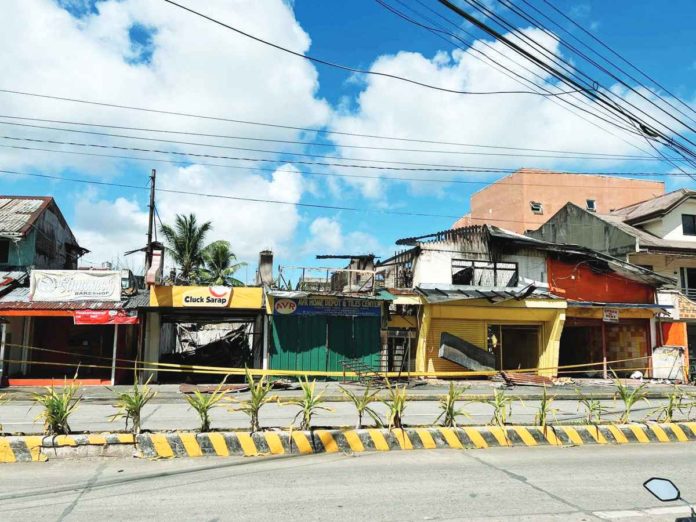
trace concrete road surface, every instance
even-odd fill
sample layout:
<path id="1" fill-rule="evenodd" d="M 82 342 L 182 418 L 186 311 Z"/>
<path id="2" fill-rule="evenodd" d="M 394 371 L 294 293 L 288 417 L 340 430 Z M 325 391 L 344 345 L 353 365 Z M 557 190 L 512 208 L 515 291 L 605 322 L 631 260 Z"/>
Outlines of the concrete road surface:
<path id="1" fill-rule="evenodd" d="M 649 476 L 664 476 L 675 480 L 686 498 L 696 499 L 696 483 L 693 466 L 696 456 L 696 443 L 666 445 L 511 448 L 466 451 L 442 450 L 273 458 L 208 458 L 156 461 L 130 459 L 63 461 L 56 460 L 45 463 L 1 465 L 0 470 L 3 479 L 0 494 L 0 520 L 8 522 L 33 520 L 52 521 L 140 520 L 193 521 L 252 520 L 314 521 L 337 520 L 375 521 L 474 520 L 641 520 L 672 520 L 687 513 L 684 506 L 660 503 L 641 487 Z"/>

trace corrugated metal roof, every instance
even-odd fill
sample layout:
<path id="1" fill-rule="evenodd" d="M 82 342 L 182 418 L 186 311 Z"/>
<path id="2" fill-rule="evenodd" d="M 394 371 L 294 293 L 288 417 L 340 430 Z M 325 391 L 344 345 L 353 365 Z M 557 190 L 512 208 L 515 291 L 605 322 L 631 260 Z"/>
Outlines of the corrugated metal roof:
<path id="1" fill-rule="evenodd" d="M 644 201 L 612 211 L 611 214 L 615 216 L 620 216 L 625 221 L 635 221 L 648 216 L 657 215 L 662 215 L 681 202 L 682 200 L 696 195 L 696 191 L 685 189 L 681 189 Z"/>
<path id="2" fill-rule="evenodd" d="M 21 235 L 25 232 L 27 227 L 35 220 L 40 210 L 48 204 L 51 198 L 47 197 L 26 197 L 0 196 L 0 235 L 14 236 Z"/>
<path id="3" fill-rule="evenodd" d="M 15 289 L 0 297 L 0 310 L 97 310 L 130 309 L 145 307 L 149 305 L 149 293 L 146 291 L 141 291 L 141 293 L 128 299 L 116 302 L 102 301 L 58 301 L 54 302 L 40 301 L 30 301 L 29 294 L 30 289 L 27 287 L 21 287 Z"/>
<path id="4" fill-rule="evenodd" d="M 618 229 L 638 239 L 639 243 L 639 248 L 650 247 L 657 249 L 663 248 L 666 249 L 673 249 L 696 250 L 693 242 L 662 239 L 646 231 L 630 225 L 624 222 L 622 216 L 612 215 L 602 215 L 596 214 L 597 218 L 614 226 Z"/>
<path id="5" fill-rule="evenodd" d="M 537 298 L 548 299 L 559 299 L 547 290 L 531 285 L 523 287 L 491 287 L 456 285 L 421 285 L 415 289 L 420 294 L 430 303 L 436 303 L 463 300 L 480 299 L 486 299 L 492 302 L 500 302 L 513 299 Z"/>
<path id="6" fill-rule="evenodd" d="M 20 284 L 24 282 L 28 277 L 28 273 L 24 271 L 0 271 L 0 287 L 6 286 L 15 283 Z"/>

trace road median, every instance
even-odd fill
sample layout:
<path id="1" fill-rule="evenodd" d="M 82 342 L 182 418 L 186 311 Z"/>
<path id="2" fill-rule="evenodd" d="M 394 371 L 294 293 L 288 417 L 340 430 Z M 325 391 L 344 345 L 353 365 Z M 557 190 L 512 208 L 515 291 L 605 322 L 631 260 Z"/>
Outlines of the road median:
<path id="1" fill-rule="evenodd" d="M 82 434 L 54 436 L 18 436 L 0 437 L 0 462 L 38 462 L 59 458 L 113 457 L 172 458 L 215 456 L 219 457 L 236 456 L 256 457 L 275 455 L 299 455 L 336 452 L 351 453 L 374 451 L 396 451 L 426 449 L 483 449 L 492 447 L 571 446 L 599 444 L 623 444 L 670 443 L 696 441 L 696 422 L 678 423 L 639 423 L 623 424 L 540 426 L 471 426 L 456 428 L 434 427 L 412 427 L 401 429 L 372 428 L 364 429 L 316 429 L 308 431 L 262 431 L 254 433 L 239 431 L 200 433 L 186 431 L 145 433 L 135 436 L 123 433 Z"/>

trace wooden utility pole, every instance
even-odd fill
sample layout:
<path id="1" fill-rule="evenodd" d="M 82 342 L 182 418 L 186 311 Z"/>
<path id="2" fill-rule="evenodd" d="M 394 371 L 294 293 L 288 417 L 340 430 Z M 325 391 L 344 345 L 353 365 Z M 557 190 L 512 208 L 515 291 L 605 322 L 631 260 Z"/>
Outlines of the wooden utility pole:
<path id="1" fill-rule="evenodd" d="M 146 256 L 146 262 L 145 271 L 147 274 L 152 262 L 152 252 L 153 230 L 155 214 L 155 194 L 156 174 L 156 170 L 152 169 L 150 177 L 150 184 L 149 213 L 147 237 Z"/>

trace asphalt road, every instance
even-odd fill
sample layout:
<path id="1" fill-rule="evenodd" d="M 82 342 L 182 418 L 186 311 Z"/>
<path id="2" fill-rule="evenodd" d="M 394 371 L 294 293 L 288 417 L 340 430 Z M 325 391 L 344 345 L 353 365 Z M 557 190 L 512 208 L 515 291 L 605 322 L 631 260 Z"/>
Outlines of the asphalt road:
<path id="1" fill-rule="evenodd" d="M 696 498 L 696 481 L 693 477 L 696 443 L 664 445 L 508 448 L 466 451 L 442 450 L 273 458 L 211 458 L 152 461 L 129 459 L 103 459 L 2 465 L 0 473 L 5 479 L 0 494 L 0 521 L 184 520 L 189 521 L 246 520 L 373 520 L 377 521 L 470 520 L 670 520 L 685 513 L 685 506 L 660 503 L 642 488 L 642 482 L 651 476 L 666 476 L 677 482 L 685 498 Z"/>
<path id="2" fill-rule="evenodd" d="M 143 412 L 143 428 L 150 430 L 180 430 L 195 429 L 199 426 L 197 414 L 189 408 L 183 397 L 179 396 L 147 405 Z M 70 425 L 73 431 L 87 431 L 98 432 L 124 429 L 124 421 L 110 422 L 109 418 L 116 410 L 111 404 L 98 402 L 82 402 L 71 418 Z M 43 429 L 41 421 L 36 419 L 41 409 L 30 401 L 14 401 L 0 406 L 0 423 L 6 433 L 41 433 Z M 351 402 L 325 403 L 332 411 L 318 413 L 313 423 L 314 427 L 333 426 L 353 426 L 356 421 L 355 409 Z M 412 425 L 428 425 L 433 423 L 441 411 L 438 401 L 410 401 L 407 406 L 404 418 L 406 423 Z M 298 411 L 298 407 L 272 403 L 265 406 L 261 412 L 261 424 L 265 427 L 289 427 Z M 242 412 L 228 411 L 236 405 L 228 403 L 212 411 L 212 428 L 217 429 L 242 429 L 248 427 L 248 419 Z M 461 408 L 469 413 L 469 417 L 458 417 L 461 424 L 480 425 L 486 424 L 491 420 L 492 407 L 485 403 L 461 403 Z M 556 422 L 577 423 L 584 417 L 576 401 L 564 401 L 556 400 L 553 405 Z M 512 414 L 508 421 L 521 424 L 532 424 L 538 409 L 538 401 L 515 401 L 512 405 Z M 649 403 L 641 402 L 635 406 L 632 418 L 635 422 L 641 420 L 665 400 L 653 399 Z M 608 410 L 621 411 L 621 404 L 613 401 L 602 401 Z M 374 408 L 384 418 L 387 409 L 382 403 L 375 403 Z M 616 419 L 617 414 L 606 414 L 605 420 Z"/>

